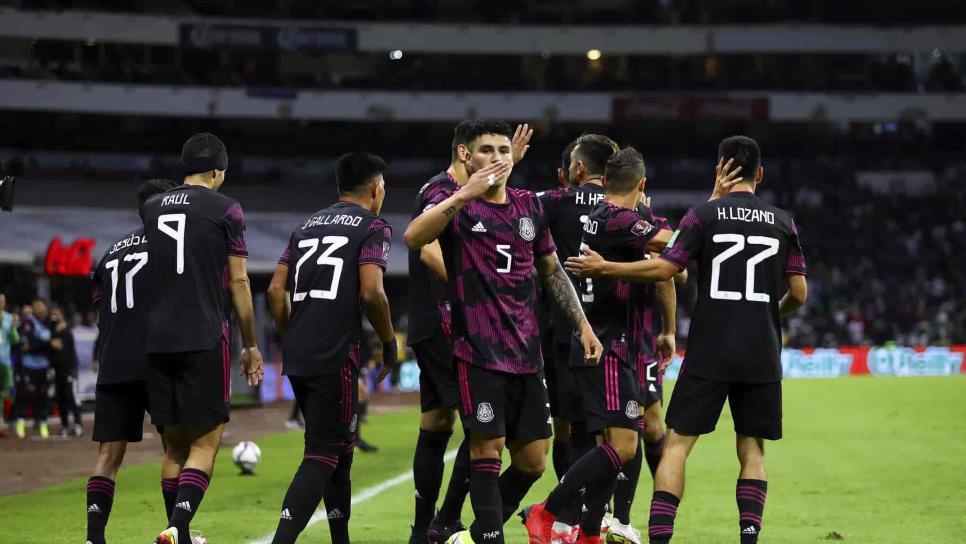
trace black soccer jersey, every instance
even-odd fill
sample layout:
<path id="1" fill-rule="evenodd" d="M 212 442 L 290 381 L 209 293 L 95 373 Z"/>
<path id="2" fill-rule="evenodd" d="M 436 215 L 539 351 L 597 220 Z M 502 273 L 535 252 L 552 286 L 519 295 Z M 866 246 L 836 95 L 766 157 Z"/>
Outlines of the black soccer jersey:
<path id="1" fill-rule="evenodd" d="M 361 317 L 359 267 L 365 264 L 376 264 L 386 269 L 392 233 L 391 228 L 381 217 L 353 203 L 338 202 L 306 219 L 292 234 L 279 262 L 289 267 L 288 285 L 291 296 L 291 312 L 288 327 L 283 340 L 283 374 L 291 376 L 313 376 L 339 373 L 347 363 L 359 368 L 359 344 L 363 337 Z"/>
<path id="2" fill-rule="evenodd" d="M 630 341 L 637 349 L 637 359 L 639 368 L 645 368 L 657 359 L 656 350 L 656 333 L 657 323 L 655 317 L 659 317 L 659 309 L 656 289 L 653 284 L 641 282 L 632 282 L 630 286 L 631 293 L 630 297 L 635 303 L 632 307 L 630 319 Z M 654 214 L 652 209 L 641 203 L 637 208 L 641 216 L 655 227 L 655 232 L 664 229 L 671 230 L 666 218 Z M 645 251 L 643 258 L 650 258 L 650 254 Z"/>
<path id="3" fill-rule="evenodd" d="M 148 353 L 169 353 L 208 350 L 215 348 L 222 337 L 229 334 L 230 305 L 228 255 L 247 257 L 244 216 L 241 206 L 233 199 L 202 186 L 182 185 L 150 198 L 143 207 L 145 232 L 152 243 L 148 246 L 149 260 L 146 270 L 152 289 L 148 314 Z"/>
<path id="4" fill-rule="evenodd" d="M 641 288 L 626 281 L 608 278 L 589 278 L 578 283 L 578 292 L 587 318 L 604 347 L 604 356 L 612 354 L 625 364 L 636 370 L 635 360 L 639 346 L 633 342 L 639 337 L 634 334 L 632 319 L 650 301 L 640 292 Z M 641 260 L 647 255 L 646 245 L 660 231 L 639 210 L 619 207 L 603 201 L 590 212 L 584 226 L 583 243 L 602 255 L 605 260 L 616 262 L 629 262 Z M 580 367 L 585 365 L 580 350 L 572 350 L 571 365 Z"/>
<path id="5" fill-rule="evenodd" d="M 790 214 L 765 202 L 751 192 L 736 192 L 716 200 L 695 206 L 687 212 L 661 257 L 683 269 L 693 260 L 698 260 L 698 296 L 692 319 L 683 370 L 698 377 L 722 382 L 763 383 L 778 381 L 783 376 L 780 360 L 781 341 L 779 301 L 787 290 L 786 275 L 805 274 L 805 262 L 795 224 Z"/>
<path id="6" fill-rule="evenodd" d="M 544 208 L 549 228 L 557 248 L 557 254 L 561 263 L 566 262 L 567 258 L 579 255 L 579 248 L 583 234 L 583 228 L 589 214 L 604 197 L 603 187 L 595 184 L 585 184 L 578 187 L 558 188 L 537 194 Z M 556 304 L 550 303 L 555 343 L 570 344 L 573 329 L 572 324 L 560 311 Z M 582 280 L 569 276 L 576 287 Z"/>
<path id="7" fill-rule="evenodd" d="M 411 345 L 433 337 L 441 327 L 441 312 L 448 311 L 447 285 L 420 260 L 420 250 L 410 250 L 409 255 L 409 269 L 408 320 L 407 343 Z M 435 194 L 437 186 L 444 186 L 455 192 L 459 185 L 447 172 L 441 172 L 429 180 L 420 190 L 415 200 L 412 213 L 413 219 L 434 205 L 427 200 L 427 195 Z M 448 323 L 450 316 L 443 316 Z"/>
<path id="8" fill-rule="evenodd" d="M 114 243 L 100 261 L 92 273 L 92 299 L 98 311 L 98 338 L 94 357 L 99 360 L 100 366 L 97 377 L 97 384 L 107 384 L 143 380 L 147 364 L 146 333 L 147 294 L 151 291 L 144 269 L 148 262 L 147 241 L 143 228 L 138 228 Z"/>

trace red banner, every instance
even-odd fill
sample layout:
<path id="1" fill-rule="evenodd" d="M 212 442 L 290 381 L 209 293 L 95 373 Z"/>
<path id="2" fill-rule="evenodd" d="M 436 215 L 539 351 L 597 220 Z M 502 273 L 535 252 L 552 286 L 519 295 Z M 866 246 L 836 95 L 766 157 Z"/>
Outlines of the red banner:
<path id="1" fill-rule="evenodd" d="M 724 96 L 688 96 L 680 97 L 656 95 L 614 97 L 613 116 L 615 121 L 651 120 L 767 120 L 769 116 L 769 100 L 765 98 L 732 98 Z"/>

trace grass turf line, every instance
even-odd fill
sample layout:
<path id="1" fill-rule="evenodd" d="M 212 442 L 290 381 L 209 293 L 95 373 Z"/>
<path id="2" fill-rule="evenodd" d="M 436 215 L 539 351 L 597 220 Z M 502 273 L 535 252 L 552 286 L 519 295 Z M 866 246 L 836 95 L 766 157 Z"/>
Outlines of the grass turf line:
<path id="1" fill-rule="evenodd" d="M 966 530 L 966 474 L 961 465 L 966 456 L 966 375 L 946 378 L 851 378 L 820 380 L 791 380 L 784 383 L 785 440 L 768 444 L 769 496 L 765 511 L 762 543 L 825 542 L 826 534 L 835 531 L 852 543 L 959 542 Z M 246 543 L 274 530 L 283 495 L 301 458 L 302 445 L 300 432 L 287 432 L 259 439 L 264 456 L 256 477 L 239 477 L 226 451 L 219 458 L 214 479 L 193 526 L 205 532 L 213 544 Z M 737 543 L 737 517 L 733 486 L 738 471 L 730 415 L 726 407 L 716 432 L 699 440 L 688 467 L 688 490 L 679 512 L 674 543 Z M 0 497 L 0 540 L 7 542 L 57 544 L 84 541 L 84 478 L 29 493 Z M 142 466 L 122 468 L 117 484 L 117 496 L 107 534 L 110 544 L 147 544 L 164 525 L 157 462 Z M 356 493 L 409 471 L 417 434 L 418 408 L 373 416 L 363 433 L 382 450 L 374 455 L 357 453 L 352 473 Z M 355 544 L 401 543 L 407 541 L 413 508 L 412 484 L 400 484 L 353 508 L 351 532 Z M 645 469 L 631 519 L 636 526 L 644 527 L 651 483 Z M 524 503 L 542 501 L 553 485 L 552 468 L 534 488 Z M 310 527 L 298 542 L 329 542 L 325 523 Z M 515 519 L 506 530 L 508 544 L 525 544 L 527 536 Z M 468 500 L 463 520 L 472 519 Z M 96 450 L 92 443 L 89 463 L 93 466 Z M 457 447 L 457 432 L 449 448 Z"/>

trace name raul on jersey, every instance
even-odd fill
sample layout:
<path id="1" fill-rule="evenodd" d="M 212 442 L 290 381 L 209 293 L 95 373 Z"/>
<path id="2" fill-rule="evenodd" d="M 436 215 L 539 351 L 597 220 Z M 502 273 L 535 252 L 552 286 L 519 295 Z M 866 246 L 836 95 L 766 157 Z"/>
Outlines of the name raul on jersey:
<path id="1" fill-rule="evenodd" d="M 774 213 L 762 210 L 727 206 L 729 207 L 721 207 L 717 208 L 717 219 L 722 220 L 732 220 L 746 222 L 764 222 L 770 224 L 775 224 Z"/>
<path id="2" fill-rule="evenodd" d="M 306 221 L 301 228 L 305 229 L 317 226 L 332 225 L 341 225 L 354 227 L 359 226 L 362 220 L 362 216 L 341 214 L 334 215 L 328 214 L 315 216 Z"/>

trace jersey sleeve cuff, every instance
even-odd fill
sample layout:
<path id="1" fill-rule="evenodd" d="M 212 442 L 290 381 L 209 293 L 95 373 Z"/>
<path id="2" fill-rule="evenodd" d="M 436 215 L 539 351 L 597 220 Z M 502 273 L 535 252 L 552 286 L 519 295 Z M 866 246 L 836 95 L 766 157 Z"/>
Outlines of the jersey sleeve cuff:
<path id="1" fill-rule="evenodd" d="M 249 256 L 247 251 L 233 251 L 229 250 L 228 253 L 229 256 L 234 256 L 238 257 L 247 258 Z"/>
<path id="2" fill-rule="evenodd" d="M 787 276 L 792 275 L 796 275 L 807 276 L 807 275 L 806 271 L 802 270 L 785 270 L 784 273 Z"/>
<path id="3" fill-rule="evenodd" d="M 359 266 L 366 264 L 372 264 L 380 266 L 383 270 L 387 270 L 387 262 L 385 261 L 373 259 L 360 259 L 358 262 Z"/>
<path id="4" fill-rule="evenodd" d="M 686 270 L 688 263 L 683 263 L 679 262 L 673 258 L 665 255 L 661 254 L 657 257 L 675 266 L 680 270 Z"/>
<path id="5" fill-rule="evenodd" d="M 542 258 L 554 253 L 556 253 L 557 249 L 555 246 L 551 246 L 547 251 L 544 251 L 536 253 L 536 257 L 538 258 Z"/>

